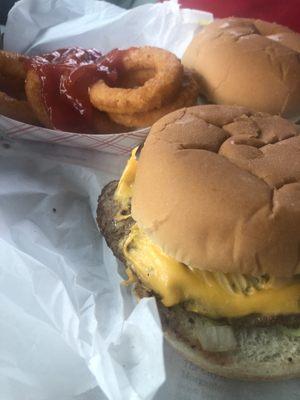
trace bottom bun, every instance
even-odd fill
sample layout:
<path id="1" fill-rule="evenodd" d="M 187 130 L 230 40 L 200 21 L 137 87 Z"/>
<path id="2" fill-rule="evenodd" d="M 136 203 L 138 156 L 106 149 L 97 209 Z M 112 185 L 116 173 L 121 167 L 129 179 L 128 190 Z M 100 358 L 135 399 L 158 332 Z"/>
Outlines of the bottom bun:
<path id="1" fill-rule="evenodd" d="M 203 350 L 199 340 L 199 328 L 207 318 L 195 313 L 186 311 L 182 306 L 165 307 L 158 299 L 157 303 L 165 338 L 169 343 L 189 361 L 211 373 L 228 378 L 246 380 L 276 380 L 300 377 L 300 349 L 299 338 L 286 336 L 277 326 L 260 327 L 234 326 L 233 328 L 237 346 L 234 350 L 223 352 L 213 352 Z M 137 284 L 134 291 L 137 298 L 149 297 L 150 293 L 145 290 L 142 285 Z"/>

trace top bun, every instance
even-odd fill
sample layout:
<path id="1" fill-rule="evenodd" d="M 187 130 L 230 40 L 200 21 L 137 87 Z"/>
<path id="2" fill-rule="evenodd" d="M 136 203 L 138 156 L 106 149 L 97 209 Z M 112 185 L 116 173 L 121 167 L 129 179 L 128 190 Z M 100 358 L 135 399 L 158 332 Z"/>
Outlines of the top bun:
<path id="1" fill-rule="evenodd" d="M 179 110 L 164 117 L 154 124 L 146 141 L 139 160 L 132 201 L 132 216 L 151 239 L 169 255 L 191 267 L 227 273 L 237 272 L 252 275 L 268 274 L 275 277 L 290 277 L 300 273 L 300 136 L 297 126 L 277 116 L 253 112 L 243 107 L 208 105 Z"/>
<path id="2" fill-rule="evenodd" d="M 235 104 L 248 107 L 255 110 L 276 114 L 295 120 L 300 116 L 300 34 L 296 33 L 284 26 L 259 20 L 236 18 L 227 18 L 214 21 L 195 36 L 185 53 L 182 61 L 185 66 L 195 71 L 198 77 L 202 91 L 209 101 L 218 104 Z"/>

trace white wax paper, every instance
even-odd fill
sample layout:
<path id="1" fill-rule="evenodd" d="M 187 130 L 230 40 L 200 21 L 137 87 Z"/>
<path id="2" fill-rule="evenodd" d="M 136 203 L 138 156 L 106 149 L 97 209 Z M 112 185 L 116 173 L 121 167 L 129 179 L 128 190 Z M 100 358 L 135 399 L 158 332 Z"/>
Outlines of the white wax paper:
<path id="1" fill-rule="evenodd" d="M 54 50 L 66 46 L 81 46 L 87 48 L 94 47 L 105 53 L 114 48 L 126 48 L 133 46 L 153 45 L 168 49 L 180 57 L 190 42 L 195 32 L 213 20 L 210 13 L 195 10 L 181 9 L 176 0 L 153 4 L 147 4 L 128 10 L 109 4 L 103 1 L 87 0 L 78 1 L 66 0 L 45 0 L 41 1 L 33 0 L 20 0 L 10 12 L 6 27 L 4 39 L 4 48 L 13 51 L 24 53 L 37 54 L 41 52 Z"/>
<path id="2" fill-rule="evenodd" d="M 114 177 L 107 169 L 112 169 L 106 161 L 106 156 L 92 159 L 98 170 L 45 159 L 45 147 L 33 146 L 31 151 L 28 144 L 15 143 L 11 141 L 0 147 L 0 369 L 0 398 L 5 400 L 70 398 L 85 392 L 98 385 L 109 399 L 150 399 L 164 379 L 164 369 L 162 349 L 162 335 L 154 299 L 145 299 L 136 306 L 127 288 L 120 286 L 122 279 L 118 272 L 117 263 L 98 232 L 95 222 L 97 199 L 102 186 Z M 120 167 L 124 160 L 120 160 L 113 164 L 116 169 Z M 73 161 L 78 160 L 75 149 Z"/>

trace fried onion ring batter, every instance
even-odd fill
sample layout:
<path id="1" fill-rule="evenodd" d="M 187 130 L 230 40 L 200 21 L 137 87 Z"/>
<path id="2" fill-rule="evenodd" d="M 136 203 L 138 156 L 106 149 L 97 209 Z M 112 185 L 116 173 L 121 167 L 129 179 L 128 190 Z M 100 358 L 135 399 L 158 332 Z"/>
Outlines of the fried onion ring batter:
<path id="1" fill-rule="evenodd" d="M 129 131 L 130 130 L 126 127 L 121 125 L 113 121 L 107 114 L 108 113 L 101 112 L 95 109 L 93 115 L 93 129 L 94 129 L 92 133 L 99 134 L 103 134 L 120 133 Z"/>
<path id="2" fill-rule="evenodd" d="M 124 55 L 122 60 L 123 66 L 125 72 L 144 69 L 149 70 L 154 70 L 155 74 L 141 86 L 135 88 L 113 87 L 108 86 L 102 79 L 90 87 L 90 100 L 93 105 L 100 110 L 112 113 L 116 112 L 125 114 L 150 111 L 155 108 L 159 108 L 173 97 L 178 92 L 182 80 L 183 68 L 180 62 L 175 55 L 165 50 L 153 47 L 146 46 L 141 48 L 130 48 Z"/>
<path id="3" fill-rule="evenodd" d="M 23 56 L 22 56 L 17 53 L 9 52 L 0 50 L 0 73 L 5 76 L 11 77 L 15 79 L 24 80 L 26 76 L 26 73 L 23 62 L 23 59 L 27 57 Z"/>
<path id="4" fill-rule="evenodd" d="M 197 83 L 193 77 L 189 72 L 185 71 L 181 87 L 177 95 L 173 101 L 165 105 L 160 108 L 156 109 L 143 113 L 123 114 L 113 113 L 109 113 L 110 118 L 116 122 L 125 126 L 129 127 L 140 128 L 150 126 L 163 116 L 171 112 L 181 108 L 191 106 L 196 104 L 199 93 L 199 89 Z"/>
<path id="5" fill-rule="evenodd" d="M 26 74 L 23 61 L 25 57 L 13 52 L 0 51 L 0 114 L 19 121 L 30 124 L 37 124 L 37 120 L 30 106 L 26 100 L 25 102 L 24 85 L 24 81 Z"/>
<path id="6" fill-rule="evenodd" d="M 36 118 L 30 106 L 27 101 L 21 100 L 16 99 L 9 96 L 3 92 L 0 92 L 0 114 L 5 116 L 28 124 L 37 125 L 38 123 Z"/>
<path id="7" fill-rule="evenodd" d="M 28 70 L 25 83 L 25 90 L 28 101 L 37 118 L 42 125 L 47 128 L 52 129 L 53 127 L 51 120 L 48 114 L 43 101 L 42 96 L 42 91 L 40 79 L 37 73 L 33 70 Z"/>

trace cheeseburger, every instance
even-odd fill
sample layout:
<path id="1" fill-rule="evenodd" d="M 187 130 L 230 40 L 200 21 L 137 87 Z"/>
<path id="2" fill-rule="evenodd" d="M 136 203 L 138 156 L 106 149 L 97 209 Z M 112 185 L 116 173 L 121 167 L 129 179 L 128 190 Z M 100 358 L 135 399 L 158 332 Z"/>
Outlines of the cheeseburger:
<path id="1" fill-rule="evenodd" d="M 220 104 L 239 105 L 248 107 L 255 110 L 281 115 L 292 120 L 300 119 L 300 35 L 286 27 L 273 23 L 257 20 L 231 17 L 214 21 L 194 37 L 191 43 L 186 50 L 182 60 L 184 66 L 193 70 L 200 84 L 202 92 L 209 102 Z"/>
<path id="2" fill-rule="evenodd" d="M 163 328 L 167 339 L 190 360 L 208 371 L 228 377 L 247 379 L 266 379 L 300 377 L 300 138 L 298 126 L 280 117 L 251 111 L 245 107 L 207 105 L 178 110 L 164 117 L 154 124 L 140 153 L 135 149 L 119 181 L 109 183 L 103 190 L 99 200 L 97 220 L 101 231 L 113 252 L 125 264 L 130 283 L 135 281 L 135 292 L 139 298 L 152 295 L 156 297 Z"/>

